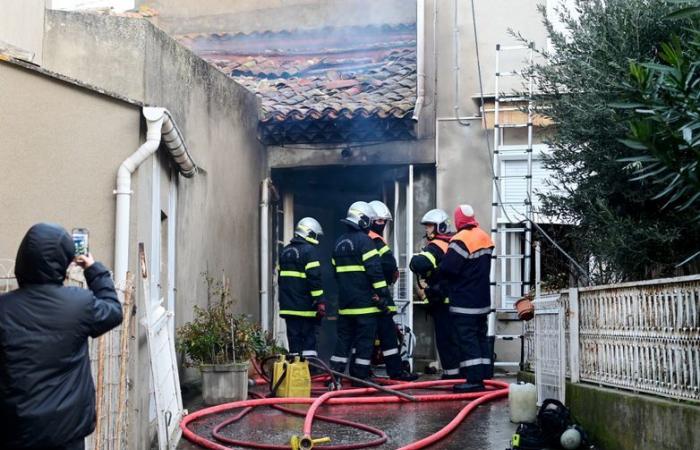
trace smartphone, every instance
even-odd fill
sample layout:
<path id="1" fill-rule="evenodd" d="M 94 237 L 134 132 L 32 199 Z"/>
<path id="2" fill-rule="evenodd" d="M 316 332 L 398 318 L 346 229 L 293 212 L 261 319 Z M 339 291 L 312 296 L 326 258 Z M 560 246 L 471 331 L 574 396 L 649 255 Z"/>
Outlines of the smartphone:
<path id="1" fill-rule="evenodd" d="M 89 233 L 88 229 L 82 228 L 74 228 L 72 231 L 72 236 L 75 248 L 75 254 L 76 256 L 88 254 L 89 252 Z"/>

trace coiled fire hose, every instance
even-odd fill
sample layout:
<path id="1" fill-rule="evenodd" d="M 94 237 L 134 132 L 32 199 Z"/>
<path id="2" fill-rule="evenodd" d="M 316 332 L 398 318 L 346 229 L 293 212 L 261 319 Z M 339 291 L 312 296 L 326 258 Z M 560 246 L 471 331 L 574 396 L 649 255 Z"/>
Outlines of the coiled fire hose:
<path id="1" fill-rule="evenodd" d="M 183 435 L 186 439 L 207 449 L 220 450 L 231 450 L 225 444 L 243 447 L 272 450 L 288 450 L 294 448 L 306 450 L 315 446 L 329 450 L 347 450 L 376 447 L 387 442 L 387 435 L 380 429 L 344 419 L 317 415 L 317 409 L 324 405 L 382 404 L 406 402 L 404 398 L 394 395 L 375 396 L 379 389 L 369 387 L 348 389 L 328 392 L 316 398 L 259 398 L 234 402 L 206 408 L 187 415 L 180 423 Z M 258 406 L 270 406 L 286 413 L 305 417 L 301 438 L 294 435 L 291 445 L 271 444 L 233 439 L 223 435 L 222 430 L 238 421 Z M 400 448 L 399 450 L 415 450 L 427 447 L 443 439 L 453 432 L 472 411 L 481 404 L 508 395 L 508 385 L 502 382 L 486 380 L 485 383 L 489 390 L 477 393 L 459 393 L 421 394 L 412 396 L 419 402 L 456 401 L 472 400 L 445 426 L 431 435 Z M 311 438 L 314 419 L 354 428 L 374 434 L 377 438 L 370 441 L 350 444 L 330 445 L 322 445 L 329 440 Z M 241 408 L 245 408 L 233 416 L 224 420 L 213 428 L 212 435 L 216 442 L 199 435 L 190 429 L 188 425 L 205 417 Z M 464 380 L 437 380 L 419 382 L 391 383 L 391 390 L 422 389 L 446 389 Z M 304 413 L 281 405 L 310 404 L 309 409 Z M 263 378 L 258 384 L 268 383 L 265 372 L 259 367 L 255 367 Z M 313 381 L 324 381 L 331 378 L 324 376 L 316 376 Z"/>

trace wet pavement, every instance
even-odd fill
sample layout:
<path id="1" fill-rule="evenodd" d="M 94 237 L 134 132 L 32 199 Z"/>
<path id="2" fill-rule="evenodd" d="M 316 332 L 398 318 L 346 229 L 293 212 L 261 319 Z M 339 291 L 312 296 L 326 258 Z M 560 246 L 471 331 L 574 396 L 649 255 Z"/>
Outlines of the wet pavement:
<path id="1" fill-rule="evenodd" d="M 320 408 L 319 414 L 363 423 L 384 430 L 389 439 L 385 444 L 372 448 L 384 450 L 394 449 L 423 438 L 437 431 L 447 424 L 469 402 L 463 401 L 453 401 L 417 404 L 343 405 Z M 436 449 L 487 450 L 504 450 L 509 447 L 510 438 L 515 430 L 515 425 L 510 423 L 508 404 L 505 398 L 484 404 L 471 413 L 451 436 L 430 447 Z M 291 434 L 300 434 L 304 418 L 289 415 L 270 408 L 258 408 L 236 423 L 226 428 L 224 434 L 230 438 L 273 444 L 288 444 Z M 333 444 L 350 443 L 373 440 L 376 436 L 367 432 L 320 421 L 314 421 L 314 437 L 330 436 Z M 228 413 L 210 417 L 195 424 L 193 429 L 205 437 L 211 437 L 210 429 L 232 414 Z M 193 450 L 202 448 L 183 439 L 177 449 Z M 188 406 L 191 412 L 199 406 L 195 397 Z M 306 411 L 306 406 L 299 406 L 299 410 Z"/>

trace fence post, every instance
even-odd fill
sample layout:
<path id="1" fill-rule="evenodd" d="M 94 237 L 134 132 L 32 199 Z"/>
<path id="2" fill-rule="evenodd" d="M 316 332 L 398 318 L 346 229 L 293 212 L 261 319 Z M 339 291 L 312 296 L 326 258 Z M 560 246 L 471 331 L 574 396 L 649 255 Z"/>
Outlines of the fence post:
<path id="1" fill-rule="evenodd" d="M 569 289 L 569 311 L 568 313 L 570 337 L 569 347 L 570 363 L 570 374 L 572 383 L 578 383 L 580 379 L 579 339 L 579 310 L 579 293 L 578 288 L 574 287 Z"/>

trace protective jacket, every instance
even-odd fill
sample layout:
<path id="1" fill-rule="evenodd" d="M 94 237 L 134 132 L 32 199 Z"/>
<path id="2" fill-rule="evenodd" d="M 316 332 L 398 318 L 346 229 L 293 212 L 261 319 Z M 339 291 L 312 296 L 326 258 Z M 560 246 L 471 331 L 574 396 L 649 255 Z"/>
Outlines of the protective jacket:
<path id="1" fill-rule="evenodd" d="M 280 316 L 285 317 L 305 317 L 314 318 L 317 313 L 316 306 L 321 303 L 325 303 L 321 274 L 321 264 L 317 252 L 316 245 L 297 235 L 290 242 L 281 252 L 279 260 L 279 276 L 278 280 L 279 290 Z"/>
<path id="2" fill-rule="evenodd" d="M 90 290 L 63 286 L 66 270 L 74 255 L 74 246 L 71 236 L 58 226 L 40 223 L 31 228 L 21 243 L 16 260 L 15 272 L 20 288 L 0 296 L 0 449 L 49 448 L 58 447 L 91 434 L 95 426 L 95 394 L 88 351 L 88 337 L 95 338 L 120 324 L 122 320 L 122 310 L 108 270 L 98 262 L 83 272 Z"/>
<path id="3" fill-rule="evenodd" d="M 464 314 L 487 314 L 490 310 L 490 273 L 492 252 L 494 245 L 489 235 L 479 227 L 469 227 L 461 230 L 451 238 L 447 252 L 439 265 L 439 271 L 441 275 L 447 282 L 451 313 Z"/>
<path id="4" fill-rule="evenodd" d="M 386 242 L 383 236 L 371 230 L 368 234 L 374 243 L 375 246 L 380 257 L 383 274 L 388 285 L 393 284 L 398 278 L 398 265 L 391 249 Z M 389 296 L 388 301 L 388 308 L 390 312 L 396 312 L 397 308 L 394 303 L 393 296 Z"/>
<path id="5" fill-rule="evenodd" d="M 427 283 L 427 287 L 425 290 L 426 295 L 431 304 L 449 304 L 446 281 L 441 277 L 438 268 L 448 249 L 450 236 L 446 235 L 439 235 L 430 240 L 420 253 L 413 256 L 409 264 L 409 269 Z"/>
<path id="6" fill-rule="evenodd" d="M 387 282 L 382 267 L 380 256 L 373 241 L 366 233 L 354 225 L 348 224 L 348 231 L 339 237 L 335 244 L 332 262 L 335 267 L 335 273 L 339 291 L 339 315 L 352 315 L 375 314 L 382 312 L 381 306 L 385 307 L 390 300 Z M 375 295 L 379 297 L 380 305 L 371 298 Z"/>

